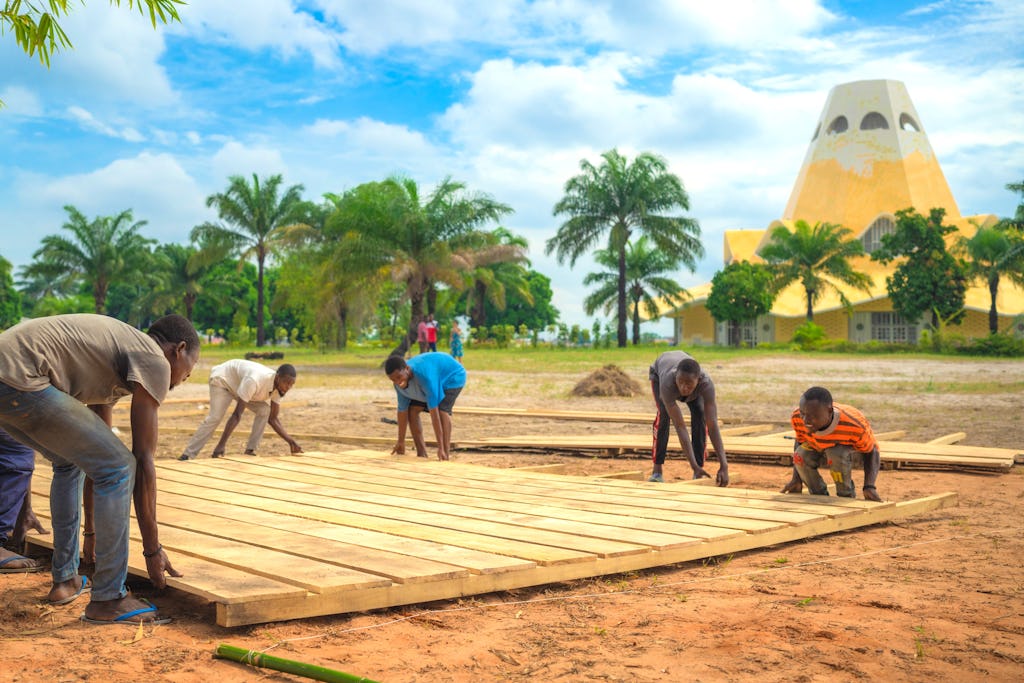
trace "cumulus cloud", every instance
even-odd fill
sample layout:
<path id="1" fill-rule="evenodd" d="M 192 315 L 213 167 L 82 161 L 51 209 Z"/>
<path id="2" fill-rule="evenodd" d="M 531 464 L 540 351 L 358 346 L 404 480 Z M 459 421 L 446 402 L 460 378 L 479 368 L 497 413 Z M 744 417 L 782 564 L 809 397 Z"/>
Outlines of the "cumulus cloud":
<path id="1" fill-rule="evenodd" d="M 144 140 L 143 135 L 130 126 L 124 127 L 116 128 L 100 121 L 93 116 L 89 111 L 77 106 L 72 106 L 68 108 L 68 115 L 85 129 L 113 138 L 119 138 L 129 142 L 140 142 Z"/>

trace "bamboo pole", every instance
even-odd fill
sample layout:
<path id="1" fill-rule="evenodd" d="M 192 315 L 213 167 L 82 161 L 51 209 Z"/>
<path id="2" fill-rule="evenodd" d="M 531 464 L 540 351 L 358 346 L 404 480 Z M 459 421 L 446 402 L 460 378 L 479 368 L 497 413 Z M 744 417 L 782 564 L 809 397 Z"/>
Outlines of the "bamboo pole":
<path id="1" fill-rule="evenodd" d="M 225 644 L 221 644 L 216 647 L 215 656 L 253 666 L 266 668 L 329 683 L 376 683 L 370 679 L 343 672 L 270 655 Z"/>

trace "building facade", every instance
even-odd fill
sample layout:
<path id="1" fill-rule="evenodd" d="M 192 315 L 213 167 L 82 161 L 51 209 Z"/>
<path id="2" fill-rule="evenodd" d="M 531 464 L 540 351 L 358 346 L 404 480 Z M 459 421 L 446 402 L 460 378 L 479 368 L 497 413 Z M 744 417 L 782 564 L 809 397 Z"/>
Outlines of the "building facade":
<path id="1" fill-rule="evenodd" d="M 899 81 L 873 80 L 843 84 L 833 88 L 819 117 L 809 147 L 782 217 L 760 230 L 727 230 L 724 237 L 724 266 L 734 262 L 764 263 L 759 255 L 777 224 L 792 228 L 796 221 L 837 223 L 851 230 L 869 254 L 881 246 L 881 237 L 894 230 L 897 210 L 912 208 L 926 217 L 934 207 L 945 209 L 945 223 L 958 229 L 946 237 L 949 247 L 961 236 L 971 237 L 978 228 L 994 225 L 999 218 L 992 214 L 962 217 L 905 86 Z M 873 283 L 868 292 L 837 284 L 854 308 L 850 314 L 834 291 L 827 292 L 814 306 L 814 322 L 824 328 L 829 338 L 856 341 L 915 342 L 924 327 L 921 321 L 906 321 L 894 312 L 886 290 L 886 280 L 897 264 L 882 265 L 866 256 L 851 260 L 854 269 L 871 275 Z M 769 315 L 737 327 L 715 322 L 705 306 L 711 283 L 690 289 L 693 298 L 679 308 L 666 308 L 663 314 L 675 320 L 675 340 L 688 344 L 752 344 L 791 340 L 795 329 L 806 321 L 806 302 L 803 287 L 795 282 L 780 292 Z M 966 318 L 954 331 L 970 338 L 988 335 L 989 290 L 984 283 L 972 281 L 965 297 Z M 1024 334 L 1024 290 L 1003 279 L 998 294 L 999 329 Z"/>

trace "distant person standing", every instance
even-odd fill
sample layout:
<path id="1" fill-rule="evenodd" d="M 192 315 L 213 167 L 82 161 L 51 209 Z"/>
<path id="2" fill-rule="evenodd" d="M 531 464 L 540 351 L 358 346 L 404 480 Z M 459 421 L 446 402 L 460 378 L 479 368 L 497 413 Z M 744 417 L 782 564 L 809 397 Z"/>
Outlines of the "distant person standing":
<path id="1" fill-rule="evenodd" d="M 428 327 L 429 327 L 426 317 L 417 325 L 417 341 L 419 348 L 419 353 L 422 354 L 427 352 L 428 348 Z"/>
<path id="2" fill-rule="evenodd" d="M 657 411 L 653 427 L 654 435 L 652 451 L 653 471 L 648 481 L 663 482 L 663 464 L 666 458 L 670 424 L 675 428 L 681 447 L 688 459 L 695 479 L 712 476 L 704 470 L 706 441 L 709 434 L 719 460 L 716 484 L 725 487 L 729 482 L 727 460 L 718 423 L 716 394 L 713 382 L 692 357 L 681 351 L 669 351 L 660 355 L 648 370 Z M 686 403 L 690 414 L 691 434 L 687 435 L 685 422 L 678 402 Z"/>
<path id="3" fill-rule="evenodd" d="M 219 425 L 232 401 L 237 401 L 237 407 L 229 419 L 222 435 L 212 454 L 216 458 L 224 455 L 228 438 L 239 423 L 242 414 L 246 408 L 254 412 L 255 416 L 245 454 L 255 455 L 267 423 L 288 444 L 292 454 L 302 453 L 301 447 L 287 432 L 279 419 L 280 401 L 296 383 L 296 369 L 290 364 L 283 364 L 275 371 L 259 363 L 242 359 L 234 359 L 216 366 L 211 370 L 209 383 L 210 399 L 210 412 L 192 437 L 179 459 L 183 461 L 195 458 Z"/>
<path id="4" fill-rule="evenodd" d="M 461 329 L 456 320 L 453 320 L 450 336 L 450 352 L 453 358 L 455 358 L 461 365 L 464 353 L 463 350 L 462 333 Z"/>
<path id="5" fill-rule="evenodd" d="M 428 314 L 427 319 L 427 330 L 426 328 L 427 344 L 430 352 L 437 352 L 437 341 L 439 325 L 432 314 Z"/>
<path id="6" fill-rule="evenodd" d="M 407 362 L 399 355 L 390 355 L 385 363 L 385 372 L 394 385 L 397 397 L 398 440 L 391 454 L 404 454 L 406 429 L 411 430 L 418 457 L 428 457 L 419 415 L 425 410 L 429 412 L 437 444 L 437 459 L 450 460 L 452 425 L 451 416 L 454 404 L 466 382 L 466 372 L 462 365 L 449 355 L 441 353 L 427 353 L 416 356 Z"/>

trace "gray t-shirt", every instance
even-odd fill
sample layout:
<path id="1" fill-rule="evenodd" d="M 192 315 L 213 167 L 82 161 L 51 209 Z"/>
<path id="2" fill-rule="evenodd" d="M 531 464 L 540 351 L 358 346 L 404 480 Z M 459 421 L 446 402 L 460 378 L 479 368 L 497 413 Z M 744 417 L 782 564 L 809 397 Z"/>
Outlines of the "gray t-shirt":
<path id="1" fill-rule="evenodd" d="M 160 405 L 169 390 L 171 368 L 159 344 L 148 335 L 127 324 L 110 317 L 92 314 L 68 314 L 28 320 L 0 334 L 0 381 L 16 389 L 31 392 L 43 390 L 51 385 L 88 405 L 111 404 L 132 393 L 132 383 L 140 384 Z"/>
<path id="2" fill-rule="evenodd" d="M 658 383 L 659 396 L 666 406 L 676 401 L 689 402 L 695 400 L 710 387 L 713 386 L 710 377 L 702 370 L 696 387 L 690 396 L 681 396 L 675 381 L 677 367 L 682 360 L 693 357 L 682 351 L 668 351 L 660 355 L 650 367 L 649 372 L 649 378 Z"/>

